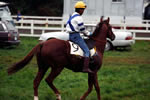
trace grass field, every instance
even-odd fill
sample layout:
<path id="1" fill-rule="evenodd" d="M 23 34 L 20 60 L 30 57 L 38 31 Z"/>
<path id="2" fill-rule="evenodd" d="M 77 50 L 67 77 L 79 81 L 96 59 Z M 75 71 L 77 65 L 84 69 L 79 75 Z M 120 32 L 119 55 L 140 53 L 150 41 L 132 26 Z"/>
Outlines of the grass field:
<path id="1" fill-rule="evenodd" d="M 99 78 L 99 82 L 101 89 L 101 94 L 102 100 L 150 100 L 150 41 L 136 41 L 136 44 L 133 46 L 131 51 L 109 51 L 104 53 L 103 65 L 101 69 L 99 70 L 98 74 Z M 0 48 L 0 100 L 33 100 L 33 81 L 37 71 L 37 67 L 35 58 L 23 69 L 15 74 L 11 76 L 8 76 L 6 71 L 9 66 L 23 58 L 38 42 L 37 38 L 28 38 L 22 37 L 21 40 L 21 44 L 16 48 L 9 49 L 7 48 Z M 60 74 L 62 75 L 58 76 L 54 82 L 55 84 L 61 92 L 62 96 L 62 100 L 79 100 L 80 96 L 87 90 L 87 74 L 79 73 L 75 73 L 70 70 L 66 69 Z M 40 85 L 39 90 L 39 100 L 55 100 L 55 96 L 51 89 L 48 86 L 44 80 L 43 80 Z M 92 90 L 94 91 L 90 94 L 86 100 L 97 100 L 95 90 Z M 49 74 L 50 70 L 46 73 L 45 77 Z"/>

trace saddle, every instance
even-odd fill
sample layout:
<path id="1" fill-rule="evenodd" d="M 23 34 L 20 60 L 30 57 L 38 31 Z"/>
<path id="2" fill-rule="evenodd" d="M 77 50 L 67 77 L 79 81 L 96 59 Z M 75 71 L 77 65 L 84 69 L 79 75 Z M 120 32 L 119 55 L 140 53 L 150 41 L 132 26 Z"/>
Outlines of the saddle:
<path id="1" fill-rule="evenodd" d="M 70 54 L 75 55 L 84 56 L 84 53 L 82 49 L 76 44 L 70 41 L 69 42 L 71 48 L 70 49 Z M 92 40 L 86 39 L 84 40 L 88 47 L 90 51 L 90 53 L 91 55 L 90 54 L 91 57 L 95 55 L 96 53 L 96 47 L 94 46 L 95 42 Z"/>
<path id="2" fill-rule="evenodd" d="M 72 64 L 71 64 L 67 66 L 72 66 L 67 68 L 71 68 L 72 71 L 77 72 L 82 72 L 83 68 L 84 57 L 84 53 L 82 49 L 76 44 L 70 41 L 68 41 L 70 45 L 70 53 L 72 56 L 70 60 Z M 98 55 L 96 51 L 95 42 L 92 40 L 87 39 L 83 40 L 85 41 L 90 51 L 90 55 L 91 53 L 90 58 L 89 67 L 91 70 L 95 70 L 97 67 L 94 65 L 96 64 L 94 58 L 94 57 Z M 79 62 L 80 63 L 75 63 L 75 62 Z"/>

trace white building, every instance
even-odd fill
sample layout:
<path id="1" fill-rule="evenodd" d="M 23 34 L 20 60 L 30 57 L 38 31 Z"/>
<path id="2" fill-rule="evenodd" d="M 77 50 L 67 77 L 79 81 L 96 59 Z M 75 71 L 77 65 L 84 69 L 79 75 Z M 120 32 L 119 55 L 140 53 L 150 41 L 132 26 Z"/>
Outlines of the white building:
<path id="1" fill-rule="evenodd" d="M 87 5 L 87 9 L 85 11 L 83 16 L 86 21 L 94 21 L 99 20 L 99 19 L 101 16 L 110 17 L 113 24 L 113 21 L 115 21 L 115 23 L 119 23 L 126 19 L 126 21 L 130 22 L 130 20 L 137 22 L 140 20 L 142 20 L 143 14 L 144 4 L 144 0 L 81 0 L 84 1 Z M 68 18 L 74 11 L 74 6 L 77 1 L 82 1 L 80 0 L 64 0 L 64 10 L 63 15 L 65 19 L 69 19 Z"/>

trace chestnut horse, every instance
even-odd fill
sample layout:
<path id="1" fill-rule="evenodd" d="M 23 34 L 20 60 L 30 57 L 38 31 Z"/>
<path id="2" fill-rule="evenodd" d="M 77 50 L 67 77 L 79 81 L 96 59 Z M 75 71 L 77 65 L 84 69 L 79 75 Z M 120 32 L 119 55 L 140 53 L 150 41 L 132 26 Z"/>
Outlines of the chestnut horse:
<path id="1" fill-rule="evenodd" d="M 24 59 L 18 62 L 8 69 L 8 73 L 9 75 L 14 73 L 18 71 L 28 64 L 31 59 L 32 59 L 34 55 L 36 55 L 38 67 L 38 72 L 35 78 L 34 83 L 34 100 L 38 100 L 38 88 L 41 81 L 48 68 L 51 67 L 51 71 L 47 78 L 46 77 L 46 81 L 49 86 L 54 92 L 56 94 L 56 98 L 57 100 L 61 100 L 61 96 L 60 93 L 53 83 L 54 79 L 59 75 L 64 68 L 67 68 L 76 72 L 82 72 L 84 57 L 73 55 L 70 54 L 70 46 L 68 41 L 61 40 L 57 39 L 51 39 L 45 42 L 41 43 L 40 43 L 34 47 Z M 85 99 L 92 90 L 94 85 L 96 91 L 98 100 L 100 100 L 101 99 L 100 94 L 100 90 L 98 82 L 98 78 L 97 73 L 100 68 L 102 64 L 102 60 L 106 42 L 107 41 L 106 38 L 111 38 L 109 39 L 114 40 L 115 36 L 112 31 L 112 29 L 109 23 L 109 17 L 108 19 L 103 21 L 103 18 L 101 18 L 101 22 L 97 24 L 96 28 L 92 36 L 89 37 L 89 40 L 92 41 L 93 44 L 96 48 L 96 54 L 90 59 L 92 60 L 89 66 L 92 71 L 94 71 L 94 73 L 88 73 L 88 89 L 80 99 L 81 100 L 85 100 Z"/>

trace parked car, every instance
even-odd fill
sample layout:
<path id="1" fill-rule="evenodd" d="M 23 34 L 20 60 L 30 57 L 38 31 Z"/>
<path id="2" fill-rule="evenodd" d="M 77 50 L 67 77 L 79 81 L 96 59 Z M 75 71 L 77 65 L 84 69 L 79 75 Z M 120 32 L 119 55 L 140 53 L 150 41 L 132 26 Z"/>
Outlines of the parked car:
<path id="1" fill-rule="evenodd" d="M 113 30 L 113 31 L 116 37 L 114 41 L 112 41 L 109 39 L 107 39 L 107 41 L 105 49 L 106 51 L 111 50 L 115 48 L 124 48 L 131 47 L 131 44 L 132 46 L 135 42 L 135 40 L 133 40 L 133 37 L 131 32 L 119 31 L 118 31 L 114 29 Z M 68 40 L 69 39 L 69 35 L 67 33 L 63 32 L 48 32 L 50 33 L 45 33 L 40 36 L 39 40 L 41 41 L 45 41 L 51 38 L 56 38 L 64 40 Z"/>
<path id="2" fill-rule="evenodd" d="M 18 45 L 20 42 L 19 34 L 17 29 L 16 28 L 13 20 L 11 16 L 11 13 L 7 5 L 8 5 L 8 4 L 4 2 L 0 2 L 0 46 L 9 45 Z"/>
<path id="3" fill-rule="evenodd" d="M 4 45 L 2 46 L 7 45 L 18 45 L 20 42 L 19 34 L 17 29 L 15 27 L 11 21 L 0 21 L 0 44 L 1 46 Z"/>
<path id="4" fill-rule="evenodd" d="M 46 41 L 52 38 L 55 38 L 63 40 L 69 40 L 69 34 L 65 32 L 47 32 L 49 33 L 44 33 L 40 36 L 39 41 L 42 42 Z"/>
<path id="5" fill-rule="evenodd" d="M 113 31 L 116 37 L 114 41 L 112 41 L 109 39 L 107 39 L 107 41 L 105 49 L 106 51 L 111 50 L 115 48 L 121 48 L 125 49 L 126 48 L 130 48 L 135 42 L 135 40 L 133 40 L 133 36 L 131 32 L 117 30 L 113 29 Z"/>
<path id="6" fill-rule="evenodd" d="M 0 2 L 0 10 L 1 12 L 5 11 L 8 12 L 9 15 L 11 15 L 11 14 L 10 10 L 8 6 L 9 4 L 4 2 Z"/>
<path id="7" fill-rule="evenodd" d="M 12 16 L 11 18 L 11 13 L 8 7 L 9 4 L 4 2 L 0 2 L 0 15 L 1 21 L 8 21 L 14 24 L 15 26 Z"/>

